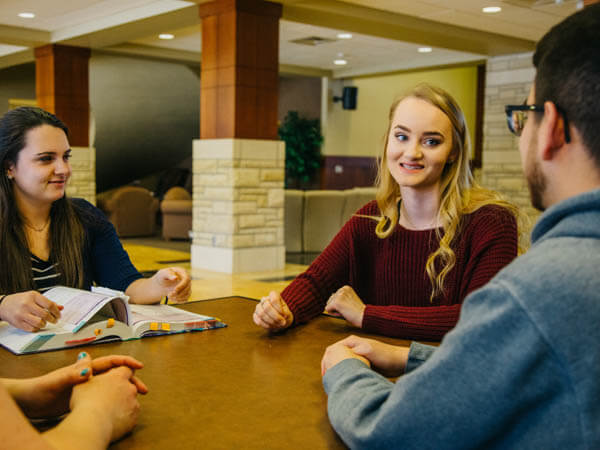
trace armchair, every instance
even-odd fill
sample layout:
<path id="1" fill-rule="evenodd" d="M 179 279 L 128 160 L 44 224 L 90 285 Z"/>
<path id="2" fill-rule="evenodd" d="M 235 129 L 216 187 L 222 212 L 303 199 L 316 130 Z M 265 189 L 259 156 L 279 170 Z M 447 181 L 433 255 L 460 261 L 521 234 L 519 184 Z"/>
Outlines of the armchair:
<path id="1" fill-rule="evenodd" d="M 155 231 L 156 215 L 158 208 L 158 200 L 152 196 L 151 192 L 145 188 L 137 186 L 123 186 L 114 190 L 99 195 L 97 200 L 99 208 L 104 211 L 116 229 L 118 236 L 123 237 L 146 236 L 154 235 Z"/>

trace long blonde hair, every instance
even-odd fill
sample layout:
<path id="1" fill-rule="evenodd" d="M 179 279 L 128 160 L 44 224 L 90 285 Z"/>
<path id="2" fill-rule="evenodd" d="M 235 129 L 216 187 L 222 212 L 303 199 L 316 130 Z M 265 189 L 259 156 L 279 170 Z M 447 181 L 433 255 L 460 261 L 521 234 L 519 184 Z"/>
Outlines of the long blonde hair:
<path id="1" fill-rule="evenodd" d="M 439 240 L 439 248 L 429 255 L 425 269 L 432 285 L 431 301 L 444 291 L 444 279 L 456 264 L 456 256 L 451 246 L 455 237 L 460 233 L 464 216 L 486 205 L 497 205 L 507 209 L 515 216 L 518 225 L 524 220 L 517 207 L 504 200 L 499 193 L 482 188 L 474 180 L 469 164 L 470 146 L 468 131 L 462 111 L 450 94 L 438 87 L 424 83 L 418 85 L 406 94 L 394 101 L 390 108 L 388 125 L 383 154 L 379 160 L 378 168 L 376 200 L 382 217 L 374 218 L 378 221 L 375 231 L 378 238 L 385 238 L 392 234 L 399 221 L 399 202 L 401 198 L 400 187 L 391 174 L 387 162 L 387 150 L 389 136 L 395 111 L 400 102 L 408 97 L 412 97 L 423 100 L 440 109 L 450 120 L 452 127 L 452 154 L 457 155 L 452 161 L 448 161 L 441 175 L 440 192 L 440 205 L 436 222 L 442 225 L 442 233 L 438 227 L 436 233 Z M 442 267 L 439 273 L 436 267 L 438 260 Z"/>

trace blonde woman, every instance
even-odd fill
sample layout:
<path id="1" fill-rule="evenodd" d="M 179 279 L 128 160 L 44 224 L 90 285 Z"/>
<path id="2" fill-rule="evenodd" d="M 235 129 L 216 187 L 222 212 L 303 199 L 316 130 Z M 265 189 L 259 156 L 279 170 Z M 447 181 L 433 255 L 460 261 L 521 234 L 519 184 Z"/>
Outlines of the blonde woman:
<path id="1" fill-rule="evenodd" d="M 268 330 L 280 330 L 311 319 L 324 311 L 343 317 L 352 325 L 371 332 L 403 338 L 438 340 L 456 324 L 463 299 L 472 291 L 484 285 L 502 268 L 516 257 L 518 247 L 517 210 L 493 192 L 481 188 L 474 182 L 469 166 L 468 134 L 463 113 L 448 92 L 423 83 L 392 104 L 383 155 L 380 160 L 376 199 L 363 207 L 350 219 L 313 264 L 281 293 L 272 292 L 257 305 L 253 317 L 254 323 Z"/>

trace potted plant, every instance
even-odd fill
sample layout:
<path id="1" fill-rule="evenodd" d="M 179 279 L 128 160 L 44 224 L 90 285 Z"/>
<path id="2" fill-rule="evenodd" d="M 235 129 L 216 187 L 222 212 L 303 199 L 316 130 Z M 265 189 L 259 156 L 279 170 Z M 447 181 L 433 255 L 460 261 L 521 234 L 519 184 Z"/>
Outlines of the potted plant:
<path id="1" fill-rule="evenodd" d="M 298 111 L 289 111 L 286 115 L 278 130 L 279 138 L 285 142 L 286 146 L 285 179 L 286 188 L 300 188 L 305 187 L 310 184 L 317 171 L 321 166 L 322 160 L 320 149 L 323 141 L 323 137 L 321 133 L 319 119 L 311 119 L 299 116 Z"/>

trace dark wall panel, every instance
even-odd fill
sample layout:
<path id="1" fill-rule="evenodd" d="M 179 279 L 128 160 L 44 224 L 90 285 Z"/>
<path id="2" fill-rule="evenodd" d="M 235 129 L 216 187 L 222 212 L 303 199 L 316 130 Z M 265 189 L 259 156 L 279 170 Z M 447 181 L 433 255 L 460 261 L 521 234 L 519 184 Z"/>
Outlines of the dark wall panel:
<path id="1" fill-rule="evenodd" d="M 98 192 L 133 181 L 164 169 L 176 166 L 187 159 L 191 169 L 192 140 L 199 138 L 199 98 L 200 84 L 196 73 L 186 65 L 109 55 L 93 55 L 90 61 L 90 97 L 91 109 L 95 124 L 95 141 L 97 164 L 97 188 Z"/>

